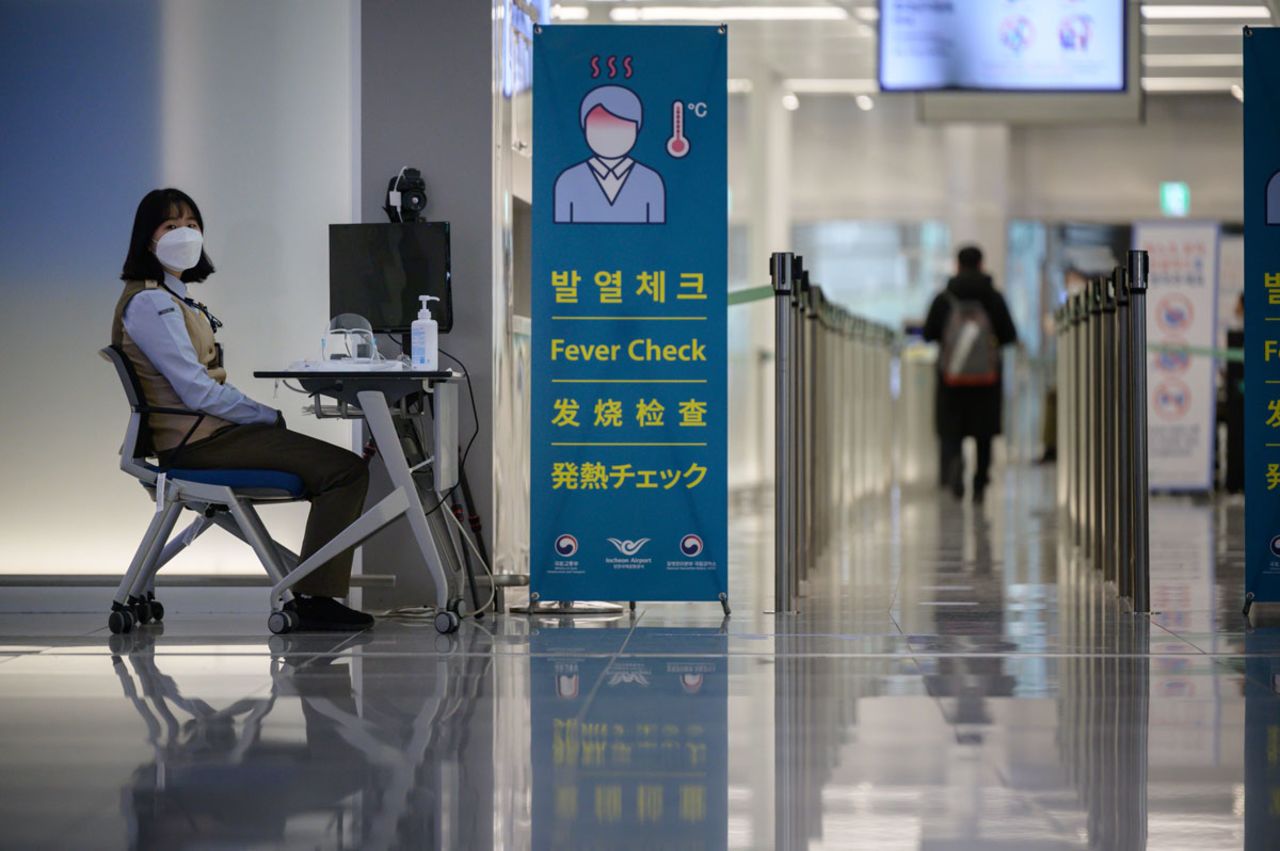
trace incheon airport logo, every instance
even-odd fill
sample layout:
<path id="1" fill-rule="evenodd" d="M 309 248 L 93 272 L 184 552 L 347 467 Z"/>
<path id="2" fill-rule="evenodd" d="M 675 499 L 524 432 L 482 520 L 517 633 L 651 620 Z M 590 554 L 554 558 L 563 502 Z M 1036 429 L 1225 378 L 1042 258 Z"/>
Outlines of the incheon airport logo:
<path id="1" fill-rule="evenodd" d="M 704 542 L 698 535 L 692 534 L 688 534 L 683 537 L 680 542 L 680 549 L 683 555 L 689 558 L 695 558 L 703 553 L 704 547 Z"/>
<path id="2" fill-rule="evenodd" d="M 1269 547 L 1271 554 L 1275 557 L 1280 558 L 1280 535 L 1276 535 L 1270 540 Z"/>
<path id="3" fill-rule="evenodd" d="M 572 535 L 568 534 L 563 534 L 556 539 L 555 544 L 555 550 L 558 555 L 564 558 L 568 558 L 573 556 L 578 552 L 579 546 L 578 540 Z"/>
<path id="4" fill-rule="evenodd" d="M 632 557 L 638 554 L 651 539 L 645 538 L 634 540 L 623 540 L 615 538 L 608 538 L 607 541 L 611 544 L 623 555 L 628 557 Z"/>

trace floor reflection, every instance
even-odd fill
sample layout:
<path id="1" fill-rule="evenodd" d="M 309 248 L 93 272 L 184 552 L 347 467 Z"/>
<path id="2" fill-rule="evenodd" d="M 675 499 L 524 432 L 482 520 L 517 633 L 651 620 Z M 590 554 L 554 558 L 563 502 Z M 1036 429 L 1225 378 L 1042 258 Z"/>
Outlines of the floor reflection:
<path id="1" fill-rule="evenodd" d="M 685 851 L 712 851 L 727 848 L 728 731 L 726 637 L 719 629 L 599 629 L 595 628 L 537 628 L 531 636 L 533 799 L 533 847 L 593 851 L 664 848 Z"/>
<path id="2" fill-rule="evenodd" d="M 166 626 L 109 638 L 96 615 L 0 615 L 0 809 L 7 848 L 636 849 L 784 849 L 798 851 L 841 849 L 1161 849 L 1275 849 L 1280 835 L 1280 631 L 1247 631 L 1239 613 L 1243 571 L 1238 503 L 1153 502 L 1153 598 L 1159 611 L 1148 618 L 1127 613 L 1061 531 L 1044 470 L 1013 470 L 978 507 L 926 489 L 852 507 L 847 538 L 810 573 L 799 614 L 771 615 L 770 545 L 759 510 L 734 519 L 733 616 L 725 621 L 717 605 L 642 604 L 638 612 L 592 619 L 501 617 L 444 638 L 413 620 L 389 621 L 360 637 L 264 636 L 259 614 L 172 614 Z"/>
<path id="3" fill-rule="evenodd" d="M 133 771 L 122 796 L 130 847 L 152 849 L 269 846 L 280 845 L 372 849 L 411 847 L 488 847 L 491 827 L 471 794 L 492 795 L 491 756 L 486 737 L 475 735 L 492 657 L 464 653 L 419 661 L 409 671 L 401 660 L 359 655 L 360 638 L 342 642 L 314 637 L 272 639 L 271 656 L 246 658 L 244 667 L 261 666 L 270 678 L 266 690 L 217 706 L 163 673 L 164 657 L 155 656 L 156 632 L 142 631 L 112 638 L 111 663 L 124 695 L 141 719 L 154 757 Z"/>

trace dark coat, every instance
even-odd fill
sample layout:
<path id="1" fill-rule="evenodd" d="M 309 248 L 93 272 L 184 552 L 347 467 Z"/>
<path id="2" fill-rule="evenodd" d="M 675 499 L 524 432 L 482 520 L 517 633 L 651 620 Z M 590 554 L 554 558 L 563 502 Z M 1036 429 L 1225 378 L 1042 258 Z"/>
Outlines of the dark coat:
<path id="1" fill-rule="evenodd" d="M 989 387 L 951 387 L 944 385 L 939 374 L 936 391 L 935 423 L 939 436 L 993 436 L 1001 433 L 1003 389 L 1001 381 Z M 957 299 L 979 301 L 985 309 L 994 332 L 1001 346 L 1016 343 L 1017 333 L 1004 298 L 994 287 L 991 277 L 983 273 L 965 272 L 951 279 L 945 290 Z M 924 340 L 939 343 L 946 329 L 953 301 L 940 293 L 932 303 L 923 330 Z"/>

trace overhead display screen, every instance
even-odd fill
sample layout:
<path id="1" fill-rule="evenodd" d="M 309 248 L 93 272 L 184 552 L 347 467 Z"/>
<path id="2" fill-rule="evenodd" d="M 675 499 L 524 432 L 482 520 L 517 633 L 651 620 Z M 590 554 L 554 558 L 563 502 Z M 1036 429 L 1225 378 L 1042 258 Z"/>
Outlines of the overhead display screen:
<path id="1" fill-rule="evenodd" d="M 1125 91 L 1126 51 L 1125 0 L 880 0 L 879 83 L 884 91 L 968 90 L 1006 92 L 1062 91 L 1067 92 L 1116 92 Z"/>

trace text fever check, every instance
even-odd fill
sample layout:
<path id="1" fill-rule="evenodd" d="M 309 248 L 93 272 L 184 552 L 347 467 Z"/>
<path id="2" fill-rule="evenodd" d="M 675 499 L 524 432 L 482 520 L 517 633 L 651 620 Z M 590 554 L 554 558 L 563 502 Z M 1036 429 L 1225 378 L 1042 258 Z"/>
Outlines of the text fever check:
<path id="1" fill-rule="evenodd" d="M 635 362 L 706 362 L 706 345 L 695 338 L 684 344 L 659 344 L 648 338 L 635 339 L 626 344 L 581 344 L 571 343 L 562 338 L 552 338 L 551 343 L 551 360 L 577 362 L 615 362 L 625 358 Z"/>

